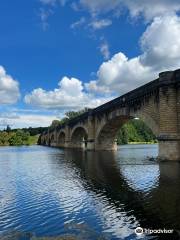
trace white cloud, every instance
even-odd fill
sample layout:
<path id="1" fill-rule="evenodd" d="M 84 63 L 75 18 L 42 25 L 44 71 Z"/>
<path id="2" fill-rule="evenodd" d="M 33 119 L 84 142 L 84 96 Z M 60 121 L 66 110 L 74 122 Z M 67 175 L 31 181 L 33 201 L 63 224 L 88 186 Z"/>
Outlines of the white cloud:
<path id="1" fill-rule="evenodd" d="M 105 60 L 109 59 L 110 55 L 109 46 L 107 42 L 103 42 L 100 46 L 100 51 L 103 56 Z"/>
<path id="2" fill-rule="evenodd" d="M 11 76 L 6 73 L 5 69 L 1 66 L 0 67 L 0 104 L 11 104 L 16 103 L 20 96 L 19 87 L 19 86 L 18 82 L 14 80 Z"/>
<path id="3" fill-rule="evenodd" d="M 178 67 L 180 67 L 180 17 L 174 15 L 172 16 L 156 17 L 152 23 L 146 30 L 142 37 L 141 38 L 141 47 L 144 53 L 140 56 L 140 60 L 142 64 L 146 66 L 150 66 L 157 70 L 162 69 L 168 69 Z"/>
<path id="4" fill-rule="evenodd" d="M 174 15 L 175 16 L 169 16 L 159 17 L 155 18 L 151 25 L 150 25 L 142 36 L 140 42 L 143 53 L 136 57 L 129 59 L 121 52 L 113 56 L 110 60 L 103 63 L 100 67 L 97 73 L 98 81 L 92 81 L 88 84 L 86 84 L 86 88 L 90 91 L 99 92 L 115 92 L 119 94 L 122 94 L 131 90 L 141 85 L 158 77 L 158 73 L 162 71 L 171 70 L 180 67 L 180 18 Z"/>
<path id="5" fill-rule="evenodd" d="M 90 0 L 92 1 L 86 0 L 80 0 L 79 3 L 81 6 L 90 11 L 92 15 L 96 15 L 100 13 L 105 13 L 116 9 L 116 8 L 121 6 L 121 1 L 119 0 L 110 0 L 112 1 L 106 0 Z"/>
<path id="6" fill-rule="evenodd" d="M 154 72 L 151 72 L 151 68 L 143 66 L 140 62 L 139 57 L 128 59 L 124 54 L 120 52 L 120 53 L 116 54 L 108 61 L 103 63 L 100 67 L 97 74 L 99 80 L 95 81 L 91 81 L 90 83 L 86 84 L 86 88 L 90 91 L 92 91 L 96 93 L 107 93 L 112 92 L 117 94 L 121 94 L 125 93 L 138 86 L 141 85 L 147 81 L 153 80 L 155 76 Z"/>
<path id="7" fill-rule="evenodd" d="M 5 127 L 8 125 L 9 125 L 13 128 L 33 127 L 45 127 L 49 126 L 54 119 L 58 119 L 57 118 L 55 115 L 49 115 L 51 116 L 40 114 L 20 114 L 14 113 L 12 114 L 8 113 L 8 115 L 6 114 L 3 116 L 0 115 L 0 126 L 4 128 Z"/>
<path id="8" fill-rule="evenodd" d="M 58 3 L 60 3 L 62 7 L 63 6 L 64 6 L 68 0 L 40 0 L 40 2 L 46 5 L 49 5 L 53 6 Z"/>
<path id="9" fill-rule="evenodd" d="M 157 16 L 161 16 L 173 14 L 179 11 L 180 9 L 180 1 L 178 0 L 153 0 L 149 1 L 145 0 L 138 1 L 140 0 L 122 0 L 121 2 L 128 8 L 132 17 L 136 17 L 140 15 L 144 16 L 146 20 L 150 20 Z"/>
<path id="10" fill-rule="evenodd" d="M 122 11 L 123 7 L 127 8 L 129 10 L 130 14 L 132 17 L 136 17 L 142 15 L 146 20 L 150 20 L 157 16 L 162 16 L 166 14 L 172 14 L 178 12 L 180 9 L 180 4 L 179 0 L 150 0 L 152 1 L 143 0 L 139 1 L 139 0 L 99 0 L 90 0 L 92 1 L 86 0 L 80 0 L 79 2 L 80 6 L 81 6 L 89 11 L 93 16 L 95 15 L 99 15 L 111 12 L 118 13 Z"/>
<path id="11" fill-rule="evenodd" d="M 46 4 L 54 5 L 56 2 L 56 0 L 40 0 L 41 3 Z"/>
<path id="12" fill-rule="evenodd" d="M 99 30 L 107 27 L 111 25 L 112 23 L 112 21 L 108 19 L 104 19 L 96 20 L 98 19 L 93 19 L 91 23 L 89 23 L 89 26 L 94 30 Z"/>
<path id="13" fill-rule="evenodd" d="M 26 95 L 24 99 L 27 104 L 30 104 L 34 106 L 49 109 L 81 109 L 84 107 L 94 107 L 100 105 L 105 102 L 109 100 L 108 98 L 96 98 L 91 94 L 85 92 L 81 81 L 75 78 L 70 79 L 64 76 L 58 85 L 60 87 L 51 91 L 47 91 L 40 88 L 36 89 L 34 89 L 31 93 Z"/>
<path id="14" fill-rule="evenodd" d="M 27 115 L 23 114 L 25 115 L 19 115 L 19 117 L 13 125 L 13 127 L 41 127 L 39 126 L 44 127 L 49 126 L 54 119 L 58 119 L 57 118 L 54 114 L 54 117 L 53 115 L 49 116 L 45 115 L 34 115 L 36 114 L 32 115 L 28 114 Z"/>
<path id="15" fill-rule="evenodd" d="M 174 14 L 180 11 L 180 1 L 178 0 L 153 0 L 149 1 L 145 0 L 90 0 L 83 0 L 75 1 L 75 0 L 71 2 L 71 5 L 75 11 L 84 9 L 90 12 L 90 14 L 94 17 L 99 15 L 103 15 L 111 12 L 111 16 L 116 16 L 123 12 L 124 12 L 124 8 L 128 9 L 129 13 L 133 18 L 136 17 L 143 16 L 146 20 L 151 21 L 154 17 Z M 63 6 L 69 1 L 67 0 L 40 0 L 41 3 L 52 6 L 59 3 Z"/>
<path id="16" fill-rule="evenodd" d="M 84 25 L 86 21 L 85 17 L 81 17 L 80 20 L 76 21 L 77 22 L 72 23 L 70 27 L 73 29 L 77 28 L 83 25 L 83 23 Z"/>
<path id="17" fill-rule="evenodd" d="M 47 9 L 41 8 L 40 11 L 39 15 L 40 17 L 43 30 L 46 31 L 47 30 L 49 26 L 48 19 L 53 13 L 52 9 Z"/>
<path id="18" fill-rule="evenodd" d="M 93 29 L 100 29 L 113 22 L 106 22 L 105 14 L 111 13 L 111 16 L 116 13 L 122 10 L 123 7 L 127 8 L 132 17 L 137 17 L 142 16 L 150 23 L 140 40 L 140 46 L 142 53 L 139 55 L 129 59 L 124 53 L 120 52 L 116 54 L 109 60 L 101 64 L 97 73 L 97 79 L 85 84 L 87 90 L 92 93 L 108 93 L 112 92 L 118 94 L 122 94 L 151 80 L 157 77 L 159 72 L 179 68 L 180 66 L 180 17 L 176 15 L 179 10 L 180 12 L 180 4 L 179 0 L 154 0 L 150 1 L 144 0 L 97 0 L 79 0 L 78 9 L 87 9 L 91 14 L 92 20 L 90 24 Z M 62 88 L 47 92 L 41 89 L 37 90 L 30 95 L 31 97 L 42 94 L 46 96 L 53 95 L 57 90 L 58 96 L 63 93 L 61 89 Z M 79 96 L 72 102 L 78 105 L 80 99 L 86 103 L 90 93 L 88 94 L 81 90 Z M 109 52 L 108 45 L 102 44 L 100 48 L 101 53 L 104 55 L 105 59 L 109 59 Z M 65 94 L 65 99 L 61 105 L 68 105 L 66 99 L 68 95 Z"/>
<path id="19" fill-rule="evenodd" d="M 0 115 L 0 119 L 16 119 L 20 117 L 16 114 L 18 113 L 12 112 L 1 112 Z"/>

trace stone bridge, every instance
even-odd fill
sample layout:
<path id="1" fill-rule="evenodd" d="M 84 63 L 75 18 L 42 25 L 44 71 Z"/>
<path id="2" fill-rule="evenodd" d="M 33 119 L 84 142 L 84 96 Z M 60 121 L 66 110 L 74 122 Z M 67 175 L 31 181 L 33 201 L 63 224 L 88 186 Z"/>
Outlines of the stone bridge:
<path id="1" fill-rule="evenodd" d="M 116 135 L 119 129 L 129 120 L 134 118 L 138 118 L 144 121 L 152 130 L 157 137 L 159 146 L 159 159 L 164 160 L 180 160 L 180 69 L 173 71 L 169 71 L 160 73 L 158 78 L 142 86 L 115 99 L 85 113 L 67 122 L 67 123 L 53 129 L 50 128 L 39 137 L 39 144 L 56 147 L 73 148 L 78 148 L 90 150 L 117 150 Z"/>

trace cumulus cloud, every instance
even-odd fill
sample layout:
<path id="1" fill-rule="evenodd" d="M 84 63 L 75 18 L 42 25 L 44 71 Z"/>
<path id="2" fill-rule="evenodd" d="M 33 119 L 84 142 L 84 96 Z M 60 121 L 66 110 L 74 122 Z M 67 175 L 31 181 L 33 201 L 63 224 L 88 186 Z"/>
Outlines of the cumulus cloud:
<path id="1" fill-rule="evenodd" d="M 142 50 L 142 54 L 136 57 L 130 59 L 121 52 L 114 55 L 110 60 L 103 63 L 100 67 L 97 73 L 97 81 L 91 81 L 90 83 L 86 84 L 86 88 L 90 91 L 99 92 L 118 92 L 120 95 L 151 80 L 157 77 L 159 72 L 162 71 L 171 70 L 180 67 L 180 41 L 178 36 L 180 36 L 180 18 L 175 15 L 173 16 L 167 16 L 159 17 L 155 18 L 151 25 L 147 28 L 145 32 L 142 36 L 140 42 Z"/>
<path id="2" fill-rule="evenodd" d="M 100 93 L 111 93 L 122 94 L 151 80 L 157 77 L 159 72 L 179 68 L 180 64 L 180 18 L 177 14 L 180 9 L 180 4 L 179 0 L 152 0 L 151 2 L 146 0 L 97 0 L 80 0 L 76 3 L 77 9 L 87 9 L 91 14 L 91 23 L 89 24 L 94 29 L 100 29 L 109 25 L 112 24 L 112 19 L 106 18 L 104 17 L 109 15 L 114 16 L 117 12 L 119 13 L 124 8 L 128 9 L 129 13 L 132 17 L 137 17 L 142 16 L 148 23 L 146 31 L 143 34 L 140 39 L 140 44 L 141 54 L 132 58 L 128 58 L 124 53 L 120 52 L 116 54 L 109 60 L 109 49 L 107 43 L 102 43 L 99 48 L 106 61 L 102 63 L 97 72 L 97 78 L 85 84 L 86 90 L 89 94 L 85 93 L 83 89 L 80 92 L 81 99 L 86 102 L 91 92 L 95 94 Z M 49 95 L 51 91 L 47 92 L 39 88 L 38 93 L 39 94 Z M 57 91 L 57 92 L 62 94 L 61 86 Z M 35 96 L 35 91 L 30 96 Z M 74 103 L 80 98 L 78 97 Z M 54 94 L 55 90 L 51 92 Z"/>
<path id="3" fill-rule="evenodd" d="M 168 15 L 163 17 L 156 17 L 150 26 L 146 30 L 141 38 L 140 43 L 141 41 L 141 47 L 144 53 L 140 56 L 140 60 L 143 65 L 153 67 L 153 69 L 168 69 L 180 66 L 180 37 L 179 39 L 180 33 L 180 17 L 176 16 L 177 15 L 169 16 Z"/>
<path id="4" fill-rule="evenodd" d="M 19 86 L 18 82 L 14 80 L 11 76 L 7 74 L 5 69 L 3 68 L 5 67 L 0 66 L 0 104 L 11 104 L 16 103 L 20 96 L 19 87 Z"/>
<path id="5" fill-rule="evenodd" d="M 140 85 L 141 85 L 147 81 L 154 80 L 152 79 L 156 76 L 154 72 L 151 72 L 151 68 L 149 67 L 143 66 L 140 62 L 140 61 L 139 57 L 128 59 L 124 54 L 120 52 L 120 53 L 116 54 L 108 61 L 103 63 L 100 67 L 97 74 L 98 80 L 96 81 L 90 81 L 90 83 L 87 83 L 86 86 L 87 89 L 96 93 L 109 93 L 114 92 L 117 94 L 122 94 L 129 91 L 134 88 Z"/>
<path id="6" fill-rule="evenodd" d="M 138 1 L 140 0 L 121 0 L 122 4 L 128 8 L 130 13 L 132 17 L 136 17 L 140 15 L 141 15 L 147 20 L 151 20 L 155 17 L 157 16 L 161 16 L 173 14 L 179 11 L 180 9 L 180 4 L 179 0 L 153 0 L 149 1 L 145 0 Z"/>
<path id="7" fill-rule="evenodd" d="M 81 109 L 84 107 L 94 107 L 99 105 L 110 99 L 106 98 L 96 98 L 92 95 L 89 93 L 85 93 L 83 85 L 81 81 L 75 78 L 68 79 L 70 78 L 67 77 L 63 77 L 61 81 L 59 82 L 58 87 L 60 87 L 51 91 L 47 91 L 41 88 L 35 89 L 29 94 L 26 95 L 24 99 L 26 103 L 35 106 L 48 109 Z"/>

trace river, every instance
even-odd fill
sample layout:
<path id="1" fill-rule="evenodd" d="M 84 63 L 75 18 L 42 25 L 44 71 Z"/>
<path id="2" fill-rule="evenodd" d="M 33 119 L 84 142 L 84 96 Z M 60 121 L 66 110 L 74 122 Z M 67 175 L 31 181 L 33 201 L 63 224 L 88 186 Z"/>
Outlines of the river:
<path id="1" fill-rule="evenodd" d="M 150 160 L 146 157 L 156 157 L 158 152 L 158 145 L 125 145 L 119 147 L 117 152 L 94 152 L 88 151 L 66 150 L 41 146 L 5 147 L 0 147 L 0 239 L 7 240 L 13 240 L 46 239 L 80 239 L 84 240 L 123 239 L 180 239 L 178 236 L 180 227 L 180 164 L 168 162 L 159 163 L 152 159 Z M 148 229 L 172 229 L 175 233 L 160 234 L 158 233 L 137 235 L 134 230 L 138 226 Z"/>

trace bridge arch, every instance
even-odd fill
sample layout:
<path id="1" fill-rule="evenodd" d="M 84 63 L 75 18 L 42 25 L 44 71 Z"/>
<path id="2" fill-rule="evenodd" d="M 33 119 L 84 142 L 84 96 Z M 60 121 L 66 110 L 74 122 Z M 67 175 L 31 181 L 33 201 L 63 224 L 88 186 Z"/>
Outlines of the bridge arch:
<path id="1" fill-rule="evenodd" d="M 46 138 L 45 137 L 41 139 L 42 145 L 46 145 L 47 143 Z"/>
<path id="2" fill-rule="evenodd" d="M 64 131 L 60 131 L 57 138 L 57 145 L 60 147 L 65 147 L 65 142 L 66 136 Z"/>
<path id="3" fill-rule="evenodd" d="M 40 141 L 43 146 L 44 144 L 44 146 L 48 144 L 48 136 L 46 135 L 41 135 L 40 137 Z"/>
<path id="4" fill-rule="evenodd" d="M 71 146 L 74 148 L 78 148 L 85 149 L 87 148 L 88 132 L 85 127 L 79 126 L 75 128 L 74 128 L 71 135 Z"/>
<path id="5" fill-rule="evenodd" d="M 123 115 L 113 115 L 109 116 L 109 118 L 105 118 L 107 119 L 101 123 L 96 132 L 95 141 L 95 149 L 100 150 L 105 150 L 103 149 L 110 150 L 115 150 L 117 149 L 117 145 L 116 138 L 118 132 L 120 128 L 130 120 L 137 118 L 143 121 L 152 131 L 155 135 L 156 136 L 158 136 L 159 128 L 158 123 L 156 123 L 156 121 L 147 114 L 141 113 L 137 113 L 129 116 Z"/>
<path id="6" fill-rule="evenodd" d="M 54 146 L 56 138 L 55 140 L 55 135 L 56 134 L 52 133 L 49 138 L 49 142 L 48 145 L 50 146 Z"/>

